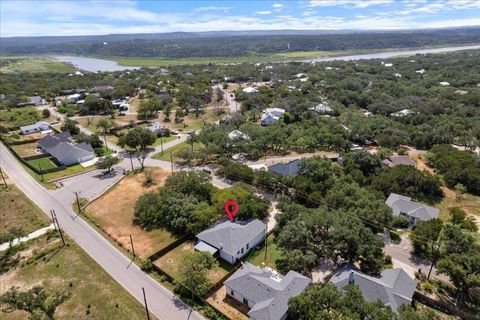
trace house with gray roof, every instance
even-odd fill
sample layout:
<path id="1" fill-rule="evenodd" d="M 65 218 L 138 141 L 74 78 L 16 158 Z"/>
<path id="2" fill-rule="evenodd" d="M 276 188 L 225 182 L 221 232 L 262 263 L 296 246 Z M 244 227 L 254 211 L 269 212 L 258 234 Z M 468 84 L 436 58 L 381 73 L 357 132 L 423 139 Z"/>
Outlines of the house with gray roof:
<path id="1" fill-rule="evenodd" d="M 298 175 L 299 166 L 301 161 L 301 159 L 297 159 L 286 163 L 280 163 L 274 164 L 268 167 L 268 171 L 269 171 L 276 174 L 294 177 Z"/>
<path id="2" fill-rule="evenodd" d="M 259 268 L 247 262 L 229 278 L 224 283 L 226 290 L 226 294 L 230 297 L 236 300 L 250 308 L 248 314 L 251 320 L 282 320 L 287 318 L 288 314 L 288 300 L 302 293 L 310 283 L 310 279 L 294 271 L 290 271 L 284 276 L 270 268 Z"/>
<path id="3" fill-rule="evenodd" d="M 434 218 L 438 218 L 439 214 L 439 209 L 422 204 L 410 200 L 412 198 L 392 193 L 387 197 L 386 203 L 392 210 L 393 216 L 403 216 L 408 217 L 409 221 L 409 226 L 414 227 L 418 221 L 426 221 L 430 220 Z"/>
<path id="4" fill-rule="evenodd" d="M 38 147 L 44 152 L 49 154 L 60 164 L 64 166 L 72 165 L 88 161 L 94 159 L 94 149 L 88 144 L 83 142 L 81 143 L 75 144 L 71 142 L 71 134 L 66 132 L 46 136 L 38 141 L 37 142 Z"/>
<path id="5" fill-rule="evenodd" d="M 29 98 L 28 96 L 27 102 L 28 104 L 39 105 L 45 104 L 45 100 L 41 98 L 43 97 L 37 96 L 30 96 Z"/>
<path id="6" fill-rule="evenodd" d="M 196 236 L 198 240 L 195 246 L 195 250 L 209 252 L 213 255 L 219 254 L 219 257 L 231 264 L 233 264 L 243 257 L 265 239 L 267 226 L 257 218 L 248 222 L 237 222 L 225 221 L 203 231 Z"/>
<path id="7" fill-rule="evenodd" d="M 389 167 L 394 167 L 398 165 L 415 166 L 416 164 L 416 162 L 412 160 L 407 156 L 398 155 L 396 156 L 391 156 L 383 160 L 382 163 Z"/>
<path id="8" fill-rule="evenodd" d="M 51 127 L 49 123 L 44 121 L 39 121 L 35 123 L 30 125 L 22 126 L 21 125 L 20 130 L 23 135 L 41 132 L 51 130 Z"/>
<path id="9" fill-rule="evenodd" d="M 391 307 L 393 311 L 397 311 L 398 307 L 404 304 L 411 304 L 416 285 L 415 280 L 410 277 L 402 268 L 388 269 L 384 270 L 379 277 L 370 276 L 359 271 L 350 264 L 346 264 L 338 270 L 329 281 L 338 288 L 336 289 L 341 289 L 348 285 L 353 285 L 358 286 L 365 300 L 372 302 L 381 301 L 382 303 Z"/>

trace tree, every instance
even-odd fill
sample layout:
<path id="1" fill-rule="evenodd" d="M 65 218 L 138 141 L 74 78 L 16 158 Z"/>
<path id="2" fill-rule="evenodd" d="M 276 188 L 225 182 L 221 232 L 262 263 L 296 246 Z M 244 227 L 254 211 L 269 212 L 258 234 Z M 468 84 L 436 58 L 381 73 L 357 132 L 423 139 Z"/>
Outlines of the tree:
<path id="1" fill-rule="evenodd" d="M 284 252 L 281 259 L 280 259 L 275 262 L 277 266 L 278 271 L 285 274 L 292 270 L 305 274 L 308 274 L 311 269 L 316 266 L 317 262 L 317 258 L 315 254 L 311 251 L 307 250 L 305 253 L 298 249 L 294 249 L 293 251 Z"/>
<path id="2" fill-rule="evenodd" d="M 413 229 L 410 235 L 410 239 L 412 240 L 413 249 L 414 253 L 422 257 L 431 259 L 434 257 L 433 248 L 434 244 L 438 241 L 440 233 L 443 228 L 443 223 L 440 219 L 437 218 L 426 221 L 422 221 L 418 222 L 415 229 Z"/>
<path id="3" fill-rule="evenodd" d="M 50 117 L 50 113 L 51 114 L 49 109 L 43 109 L 42 114 L 43 117 L 46 118 Z"/>
<path id="4" fill-rule="evenodd" d="M 223 212 L 223 207 L 226 201 L 233 200 L 237 202 L 239 206 L 239 210 L 236 214 L 235 219 L 240 220 L 244 220 L 252 218 L 256 218 L 262 220 L 268 215 L 268 201 L 255 195 L 255 193 L 253 189 L 247 185 L 241 183 L 229 188 L 221 189 L 215 191 L 212 197 L 212 204 L 218 212 Z"/>
<path id="5" fill-rule="evenodd" d="M 460 183 L 458 183 L 454 186 L 456 197 L 457 199 L 461 199 L 463 198 L 463 194 L 467 191 L 464 185 Z"/>
<path id="6" fill-rule="evenodd" d="M 80 133 L 80 130 L 77 125 L 77 122 L 68 118 L 65 118 L 63 126 L 61 128 L 62 131 L 68 132 L 73 136 L 74 136 Z"/>
<path id="7" fill-rule="evenodd" d="M 66 292 L 60 291 L 49 293 L 41 286 L 36 286 L 26 291 L 20 291 L 18 287 L 12 287 L 0 297 L 0 301 L 5 307 L 4 312 L 11 312 L 15 310 L 22 310 L 31 314 L 31 319 L 54 319 L 55 309 L 61 304 L 70 297 L 70 294 Z"/>
<path id="8" fill-rule="evenodd" d="M 96 127 L 99 129 L 101 129 L 102 134 L 104 138 L 105 147 L 107 147 L 107 143 L 106 136 L 108 134 L 110 130 L 116 126 L 115 122 L 110 119 L 105 118 L 102 118 L 97 122 Z"/>
<path id="9" fill-rule="evenodd" d="M 176 123 L 180 123 L 182 120 L 184 116 L 184 113 L 180 107 L 177 107 L 175 110 L 175 121 Z"/>
<path id="10" fill-rule="evenodd" d="M 158 112 L 161 108 L 161 105 L 159 101 L 154 99 L 150 99 L 146 100 L 142 100 L 139 107 L 137 117 L 139 120 L 150 119 L 155 118 Z"/>
<path id="11" fill-rule="evenodd" d="M 154 133 L 144 128 L 140 127 L 136 127 L 128 132 L 125 136 L 122 136 L 119 140 L 119 146 L 123 147 L 127 146 L 132 150 L 130 151 L 135 153 L 137 158 L 141 165 L 142 171 L 144 168 L 144 161 L 145 161 L 148 149 L 148 146 L 152 144 L 156 141 L 156 137 Z"/>
<path id="12" fill-rule="evenodd" d="M 467 216 L 466 212 L 459 208 L 455 207 L 449 209 L 450 215 L 450 221 L 453 225 L 457 225 L 461 228 L 470 231 L 474 232 L 478 231 L 478 228 L 475 222 L 475 220 L 473 216 Z"/>
<path id="13" fill-rule="evenodd" d="M 186 227 L 187 231 L 192 234 L 197 234 L 204 230 L 208 228 L 218 219 L 219 215 L 213 206 L 211 206 L 204 202 L 197 204 L 191 213 L 189 220 Z"/>
<path id="14" fill-rule="evenodd" d="M 196 251 L 195 252 L 184 255 L 180 260 L 178 264 L 179 274 L 179 283 L 188 289 L 194 294 L 202 296 L 212 285 L 208 277 L 208 271 L 218 267 L 218 264 L 216 260 L 210 253 Z"/>
<path id="15" fill-rule="evenodd" d="M 214 188 L 211 182 L 211 177 L 207 173 L 200 171 L 186 170 L 188 171 L 179 171 L 174 173 L 168 177 L 165 183 L 165 187 L 185 195 L 189 195 L 193 196 L 197 198 L 199 202 L 204 201 L 210 204 L 212 195 Z"/>
<path id="16" fill-rule="evenodd" d="M 97 162 L 96 167 L 99 169 L 107 169 L 107 172 L 110 172 L 113 166 L 117 164 L 118 163 L 120 159 L 116 157 L 107 156 Z"/>

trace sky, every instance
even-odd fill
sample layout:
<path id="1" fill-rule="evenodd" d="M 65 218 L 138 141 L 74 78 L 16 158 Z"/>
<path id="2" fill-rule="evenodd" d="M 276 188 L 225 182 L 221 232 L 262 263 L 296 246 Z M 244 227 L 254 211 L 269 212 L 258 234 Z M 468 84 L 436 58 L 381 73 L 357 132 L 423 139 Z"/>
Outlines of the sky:
<path id="1" fill-rule="evenodd" d="M 480 0 L 351 0 L 253 1 L 151 1 L 72 1 L 26 1 L 0 0 L 0 37 L 25 36 L 96 35 L 118 33 L 192 32 L 207 31 L 280 30 L 284 29 L 301 30 L 338 30 L 353 29 L 360 30 L 385 29 L 389 30 L 470 26 L 480 26 Z"/>

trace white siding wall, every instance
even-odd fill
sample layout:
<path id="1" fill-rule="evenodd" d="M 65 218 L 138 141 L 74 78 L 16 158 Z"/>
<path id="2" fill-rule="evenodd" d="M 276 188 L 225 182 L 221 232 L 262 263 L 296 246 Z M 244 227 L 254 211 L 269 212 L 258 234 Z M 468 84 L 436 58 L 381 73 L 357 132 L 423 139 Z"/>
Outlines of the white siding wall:
<path id="1" fill-rule="evenodd" d="M 243 300 L 245 297 L 236 291 L 234 291 L 234 295 L 232 297 L 231 293 L 232 289 L 227 286 L 226 287 L 226 291 L 227 295 L 233 298 L 243 304 L 244 304 L 244 300 Z M 248 304 L 249 308 L 252 308 L 255 304 L 256 303 L 252 301 L 248 299 Z"/>

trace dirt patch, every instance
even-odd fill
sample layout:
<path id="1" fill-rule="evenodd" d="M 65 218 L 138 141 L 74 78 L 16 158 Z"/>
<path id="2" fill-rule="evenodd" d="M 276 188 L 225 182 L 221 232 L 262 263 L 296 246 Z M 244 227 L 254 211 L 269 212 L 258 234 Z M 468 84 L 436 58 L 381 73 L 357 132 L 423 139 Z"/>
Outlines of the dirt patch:
<path id="1" fill-rule="evenodd" d="M 171 234 L 165 230 L 156 230 L 147 232 L 132 223 L 134 215 L 134 207 L 136 202 L 139 197 L 147 192 L 156 190 L 163 185 L 170 172 L 157 168 L 146 168 L 145 171 L 151 171 L 154 183 L 148 187 L 144 185 L 146 177 L 145 172 L 128 176 L 120 181 L 117 185 L 105 194 L 87 206 L 86 210 L 89 215 L 102 227 L 104 231 L 119 242 L 125 248 L 130 249 L 131 245 L 130 240 L 130 235 L 132 236 L 136 254 L 144 258 L 154 253 L 177 239 Z"/>
<path id="2" fill-rule="evenodd" d="M 226 287 L 222 286 L 221 288 L 209 297 L 207 299 L 208 302 L 228 316 L 229 319 L 238 320 L 244 320 L 248 319 L 247 313 L 249 309 L 244 305 L 226 295 Z"/>

